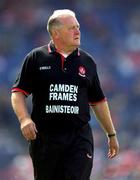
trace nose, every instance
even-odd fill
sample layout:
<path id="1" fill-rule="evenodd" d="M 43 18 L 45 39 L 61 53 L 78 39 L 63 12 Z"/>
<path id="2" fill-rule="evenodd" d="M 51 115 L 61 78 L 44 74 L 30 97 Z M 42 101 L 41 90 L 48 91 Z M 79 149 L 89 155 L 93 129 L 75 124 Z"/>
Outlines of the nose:
<path id="1" fill-rule="evenodd" d="M 78 35 L 80 34 L 80 30 L 77 26 L 75 29 L 75 34 Z"/>

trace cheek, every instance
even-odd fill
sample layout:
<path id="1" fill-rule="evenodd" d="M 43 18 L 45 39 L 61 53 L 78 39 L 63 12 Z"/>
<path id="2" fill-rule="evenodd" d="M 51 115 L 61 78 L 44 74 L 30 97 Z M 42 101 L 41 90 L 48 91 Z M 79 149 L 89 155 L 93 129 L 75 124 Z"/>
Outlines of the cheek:
<path id="1" fill-rule="evenodd" d="M 63 37 L 65 41 L 69 41 L 73 40 L 74 34 L 69 32 L 70 33 L 66 33 Z"/>

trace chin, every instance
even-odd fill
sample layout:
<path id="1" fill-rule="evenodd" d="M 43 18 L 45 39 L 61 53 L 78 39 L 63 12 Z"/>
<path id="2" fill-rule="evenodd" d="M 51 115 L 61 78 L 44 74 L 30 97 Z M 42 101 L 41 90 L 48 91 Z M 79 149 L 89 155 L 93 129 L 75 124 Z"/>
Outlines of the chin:
<path id="1" fill-rule="evenodd" d="M 78 48 L 80 45 L 81 44 L 78 44 L 74 45 L 74 48 Z"/>
<path id="2" fill-rule="evenodd" d="M 80 44 L 82 43 L 79 42 L 75 43 L 75 46 L 80 46 Z"/>
<path id="3" fill-rule="evenodd" d="M 73 43 L 73 45 L 77 46 L 81 46 L 79 45 L 81 44 L 79 39 L 75 40 Z"/>
<path id="4" fill-rule="evenodd" d="M 77 44 L 77 48 L 78 47 L 82 44 L 78 43 L 80 44 Z"/>

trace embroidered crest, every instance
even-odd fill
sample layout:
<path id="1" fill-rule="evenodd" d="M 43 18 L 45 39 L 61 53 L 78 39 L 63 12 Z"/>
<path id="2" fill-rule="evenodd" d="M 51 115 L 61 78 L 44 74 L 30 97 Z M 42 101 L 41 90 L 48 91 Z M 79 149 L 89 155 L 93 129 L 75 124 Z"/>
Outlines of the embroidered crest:
<path id="1" fill-rule="evenodd" d="M 81 66 L 79 68 L 79 73 L 78 74 L 83 77 L 87 76 L 85 75 L 86 73 L 85 67 Z"/>

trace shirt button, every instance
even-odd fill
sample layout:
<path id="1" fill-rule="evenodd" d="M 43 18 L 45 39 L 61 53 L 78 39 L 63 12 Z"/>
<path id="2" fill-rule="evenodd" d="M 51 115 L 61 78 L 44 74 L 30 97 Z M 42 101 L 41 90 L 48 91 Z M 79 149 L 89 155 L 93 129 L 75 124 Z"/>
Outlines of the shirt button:
<path id="1" fill-rule="evenodd" d="M 66 69 L 68 68 L 64 68 L 64 71 L 68 70 Z"/>

